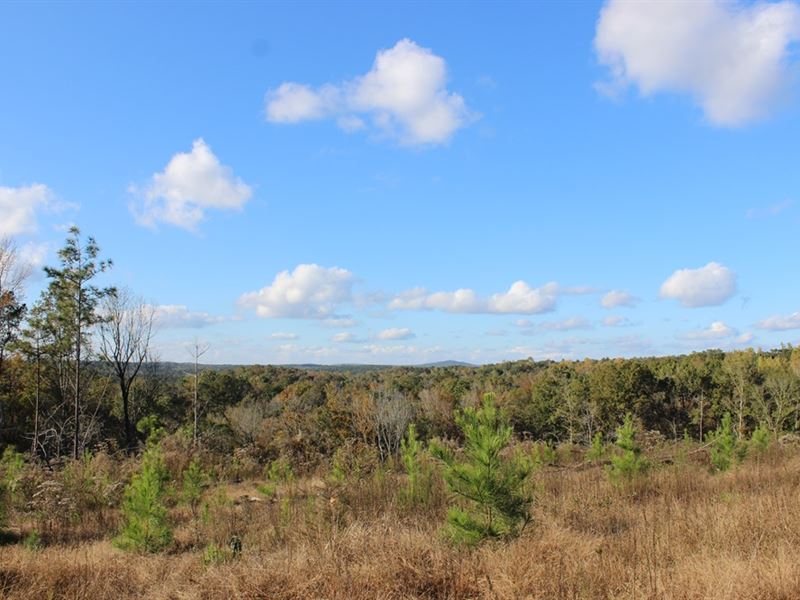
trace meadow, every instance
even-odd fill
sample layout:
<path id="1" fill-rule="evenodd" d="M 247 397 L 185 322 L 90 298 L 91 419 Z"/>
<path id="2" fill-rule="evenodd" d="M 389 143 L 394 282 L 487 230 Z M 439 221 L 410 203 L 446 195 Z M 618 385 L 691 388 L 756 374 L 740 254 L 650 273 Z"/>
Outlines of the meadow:
<path id="1" fill-rule="evenodd" d="M 16 491 L 34 490 L 25 509 L 14 512 L 0 554 L 0 598 L 114 599 L 131 598 L 366 598 L 550 598 L 791 599 L 800 593 L 800 454 L 791 436 L 753 449 L 724 472 L 712 467 L 709 446 L 642 436 L 642 455 L 651 464 L 647 470 L 621 482 L 612 477 L 608 458 L 619 454 L 619 447 L 606 447 L 601 457 L 587 457 L 587 448 L 514 442 L 505 452 L 521 452 L 533 458 L 534 470 L 527 483 L 533 498 L 531 521 L 516 538 L 488 540 L 475 546 L 455 546 L 443 533 L 446 510 L 452 501 L 435 460 L 422 453 L 424 482 L 410 498 L 407 473 L 392 460 L 382 464 L 365 448 L 353 447 L 338 456 L 338 463 L 298 477 L 286 465 L 206 464 L 210 476 L 202 482 L 200 494 L 186 499 L 186 470 L 192 460 L 209 461 L 211 455 L 194 450 L 184 437 L 170 435 L 159 443 L 169 478 L 165 500 L 172 537 L 161 552 L 125 552 L 113 541 L 123 524 L 119 504 L 124 483 L 139 467 L 136 459 L 101 452 L 53 473 L 25 465 L 17 474 Z M 44 505 L 32 511 L 37 492 Z"/>

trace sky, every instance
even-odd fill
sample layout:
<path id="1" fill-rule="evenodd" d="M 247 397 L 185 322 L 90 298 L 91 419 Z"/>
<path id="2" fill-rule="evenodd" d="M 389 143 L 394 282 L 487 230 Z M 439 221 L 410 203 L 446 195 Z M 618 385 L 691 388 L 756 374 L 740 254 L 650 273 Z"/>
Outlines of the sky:
<path id="1" fill-rule="evenodd" d="M 186 361 L 193 339 L 209 344 L 206 363 L 349 363 L 418 364 L 450 359 L 484 364 L 504 360 L 663 355 L 713 348 L 773 347 L 800 342 L 800 167 L 800 2 L 607 2 L 456 3 L 302 3 L 0 3 L 0 235 L 15 238 L 24 259 L 38 268 L 27 289 L 32 303 L 47 283 L 39 267 L 55 264 L 68 227 L 76 223 L 115 263 L 102 282 L 128 287 L 154 308 L 159 329 L 155 345 L 163 360 Z"/>

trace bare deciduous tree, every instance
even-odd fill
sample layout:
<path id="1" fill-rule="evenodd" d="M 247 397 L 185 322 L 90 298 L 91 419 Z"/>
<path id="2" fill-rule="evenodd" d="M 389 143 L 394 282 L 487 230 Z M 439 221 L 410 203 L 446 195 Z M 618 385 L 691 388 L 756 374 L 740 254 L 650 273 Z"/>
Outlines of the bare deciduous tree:
<path id="1" fill-rule="evenodd" d="M 8 345 L 16 338 L 25 310 L 25 306 L 21 301 L 24 291 L 24 285 L 31 272 L 30 266 L 22 261 L 15 243 L 11 238 L 0 238 L 0 375 L 2 375 L 3 363 Z"/>
<path id="2" fill-rule="evenodd" d="M 413 409 L 405 395 L 398 391 L 382 387 L 375 390 L 373 395 L 374 401 L 374 409 L 373 416 L 375 433 L 381 458 L 385 460 L 390 456 L 397 453 L 408 426 L 413 417 Z"/>
<path id="3" fill-rule="evenodd" d="M 144 363 L 148 360 L 151 342 L 154 332 L 155 309 L 152 305 L 134 297 L 128 289 L 116 290 L 104 299 L 101 310 L 103 318 L 99 325 L 100 341 L 100 357 L 110 365 L 116 378 L 121 395 L 126 447 L 129 452 L 132 448 L 134 436 L 130 415 L 130 401 L 131 389 Z"/>

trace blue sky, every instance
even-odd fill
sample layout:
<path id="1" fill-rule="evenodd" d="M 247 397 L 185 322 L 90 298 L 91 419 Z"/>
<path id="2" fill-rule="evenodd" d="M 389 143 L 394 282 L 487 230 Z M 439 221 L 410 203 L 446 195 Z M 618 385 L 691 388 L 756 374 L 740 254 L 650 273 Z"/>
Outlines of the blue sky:
<path id="1" fill-rule="evenodd" d="M 116 262 L 109 281 L 127 286 L 156 307 L 160 328 L 157 344 L 163 359 L 186 360 L 188 343 L 196 336 L 210 345 L 207 361 L 244 363 L 351 362 L 412 364 L 451 358 L 479 363 L 522 358 L 570 358 L 680 353 L 705 348 L 769 347 L 800 341 L 800 284 L 796 262 L 800 217 L 798 76 L 800 65 L 800 3 L 788 1 L 759 3 L 363 3 L 87 4 L 7 3 L 0 5 L 0 234 L 13 236 L 32 263 L 53 263 L 67 224 L 76 223 Z M 39 276 L 28 287 L 33 300 L 44 282 Z"/>

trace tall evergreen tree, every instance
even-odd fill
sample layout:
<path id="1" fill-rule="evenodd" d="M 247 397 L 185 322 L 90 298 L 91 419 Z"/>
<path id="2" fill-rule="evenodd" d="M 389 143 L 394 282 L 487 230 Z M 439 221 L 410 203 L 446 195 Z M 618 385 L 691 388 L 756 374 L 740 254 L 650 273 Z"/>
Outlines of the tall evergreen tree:
<path id="1" fill-rule="evenodd" d="M 101 320 L 96 309 L 100 300 L 112 293 L 114 288 L 102 288 L 92 283 L 99 274 L 112 266 L 111 260 L 97 260 L 100 250 L 94 238 L 90 237 L 82 244 L 80 228 L 73 226 L 63 248 L 59 250 L 60 268 L 44 267 L 50 282 L 44 293 L 47 297 L 43 303 L 50 311 L 46 318 L 50 325 L 59 328 L 70 341 L 72 370 L 71 384 L 72 390 L 72 409 L 73 458 L 77 459 L 80 453 L 80 426 L 82 391 L 82 371 L 83 361 L 90 350 L 90 328 Z"/>

